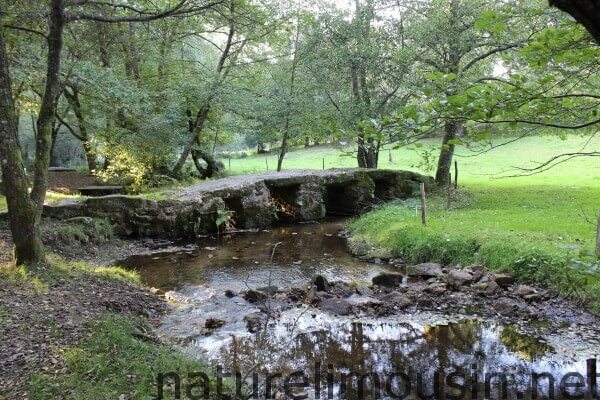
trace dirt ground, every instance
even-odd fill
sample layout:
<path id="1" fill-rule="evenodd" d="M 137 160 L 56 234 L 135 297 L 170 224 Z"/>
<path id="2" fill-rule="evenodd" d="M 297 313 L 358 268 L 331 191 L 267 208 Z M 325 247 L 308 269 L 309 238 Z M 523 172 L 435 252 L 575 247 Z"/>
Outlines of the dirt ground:
<path id="1" fill-rule="evenodd" d="M 48 190 L 66 194 L 77 194 L 77 188 L 86 186 L 101 185 L 102 183 L 97 177 L 84 173 L 73 171 L 54 172 L 50 171 L 48 179 Z"/>
<path id="2" fill-rule="evenodd" d="M 65 371 L 63 356 L 60 351 L 66 347 L 74 345 L 89 334 L 88 322 L 96 320 L 100 315 L 108 311 L 120 312 L 145 317 L 150 323 L 156 322 L 166 308 L 164 300 L 141 285 L 125 283 L 98 276 L 88 272 L 81 272 L 72 277 L 45 279 L 41 272 L 42 289 L 27 279 L 17 279 L 0 271 L 0 348 L 0 400 L 27 399 L 27 382 L 32 372 L 58 374 Z M 61 246 L 48 249 L 66 260 L 86 260 L 92 264 L 105 264 L 133 253 L 149 251 L 151 243 L 115 239 L 100 245 Z M 12 241 L 6 222 L 0 222 L 0 262 L 6 267 L 12 258 Z M 53 229 L 50 222 L 45 222 L 45 230 Z"/>

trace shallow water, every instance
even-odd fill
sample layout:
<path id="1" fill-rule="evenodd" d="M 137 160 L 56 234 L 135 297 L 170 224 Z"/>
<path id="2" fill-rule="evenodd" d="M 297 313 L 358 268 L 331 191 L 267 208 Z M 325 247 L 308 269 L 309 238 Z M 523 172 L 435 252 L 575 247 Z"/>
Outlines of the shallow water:
<path id="1" fill-rule="evenodd" d="M 405 391 L 410 392 L 406 398 L 418 398 L 419 374 L 421 378 L 420 391 L 432 394 L 435 380 L 434 371 L 440 371 L 442 383 L 451 372 L 464 371 L 465 394 L 464 399 L 485 398 L 485 373 L 504 372 L 507 376 L 508 398 L 517 398 L 531 388 L 531 372 L 546 372 L 555 377 L 557 386 L 566 372 L 586 373 L 585 359 L 595 357 L 599 342 L 582 340 L 578 332 L 568 331 L 561 335 L 549 334 L 543 338 L 524 334 L 519 327 L 460 315 L 438 315 L 431 313 L 405 314 L 386 318 L 360 317 L 335 317 L 305 305 L 279 310 L 280 303 L 275 299 L 267 307 L 275 317 L 267 317 L 258 307 L 237 296 L 231 298 L 224 295 L 224 290 L 238 291 L 269 286 L 281 288 L 306 287 L 314 274 L 320 273 L 333 280 L 366 281 L 388 266 L 361 262 L 346 253 L 344 237 L 340 236 L 343 220 L 318 224 L 307 224 L 276 228 L 270 231 L 227 235 L 218 239 L 202 239 L 181 252 L 133 257 L 125 263 L 139 270 L 145 283 L 164 291 L 179 304 L 165 319 L 158 332 L 162 337 L 176 342 L 183 351 L 216 365 L 221 365 L 226 372 L 239 371 L 251 381 L 251 372 L 258 373 L 259 398 L 265 397 L 267 372 L 278 372 L 286 376 L 297 370 L 307 376 L 310 386 L 301 391 L 313 398 L 319 393 L 314 382 L 321 381 L 321 398 L 327 398 L 328 390 L 337 399 L 345 389 L 349 398 L 358 398 L 358 386 L 344 388 L 342 374 L 355 372 L 363 376 L 370 374 L 364 381 L 364 398 L 390 398 Z M 246 315 L 256 315 L 267 328 L 257 334 L 248 332 L 245 319 Z M 209 332 L 203 326 L 209 317 L 226 321 L 224 326 Z M 500 377 L 490 383 L 492 398 L 499 398 Z M 540 379 L 539 383 L 540 399 L 548 388 L 548 379 Z M 394 372 L 407 373 L 407 379 L 390 376 Z M 281 390 L 283 378 L 272 383 Z M 315 379 L 315 370 L 320 370 L 320 379 Z M 441 386 L 441 392 L 449 392 L 448 386 Z M 520 398 L 530 398 L 530 394 L 523 394 Z M 251 387 L 243 386 L 246 394 Z M 463 382 L 459 376 L 454 382 Z M 380 388 L 379 396 L 374 390 Z"/>
<path id="2" fill-rule="evenodd" d="M 268 231 L 222 235 L 219 239 L 207 238 L 198 240 L 196 248 L 169 254 L 146 256 L 135 256 L 125 261 L 125 265 L 139 270 L 145 283 L 153 287 L 165 290 L 177 289 L 190 285 L 207 285 L 214 289 L 239 291 L 244 289 L 270 286 L 268 281 L 280 288 L 288 288 L 307 285 L 315 274 L 322 274 L 331 279 L 356 280 L 370 281 L 370 278 L 388 267 L 383 265 L 368 264 L 351 257 L 346 250 L 345 240 L 341 234 L 344 224 L 343 220 L 317 224 L 302 224 L 278 227 Z"/>

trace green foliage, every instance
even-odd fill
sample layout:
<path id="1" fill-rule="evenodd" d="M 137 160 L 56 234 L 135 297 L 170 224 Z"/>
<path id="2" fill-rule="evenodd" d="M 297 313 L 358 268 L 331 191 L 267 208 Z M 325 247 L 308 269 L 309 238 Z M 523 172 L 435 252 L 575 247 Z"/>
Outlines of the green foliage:
<path id="1" fill-rule="evenodd" d="M 144 325 L 142 321 L 132 317 L 107 314 L 100 319 L 90 324 L 91 336 L 76 346 L 66 349 L 64 355 L 68 370 L 65 374 L 53 375 L 33 374 L 30 380 L 31 399 L 38 400 L 55 398 L 74 399 L 86 399 L 111 400 L 121 398 L 143 399 L 155 397 L 157 392 L 155 383 L 156 373 L 177 371 L 184 376 L 189 372 L 196 372 L 205 370 L 207 366 L 189 359 L 165 345 L 159 345 L 139 339 L 139 333 Z"/>
<path id="2" fill-rule="evenodd" d="M 6 197 L 1 195 L 0 196 L 0 210 L 3 210 L 7 208 Z"/>
<path id="3" fill-rule="evenodd" d="M 234 214 L 234 212 L 229 210 L 217 210 L 217 216 L 215 221 L 216 227 L 220 227 L 229 223 Z"/>

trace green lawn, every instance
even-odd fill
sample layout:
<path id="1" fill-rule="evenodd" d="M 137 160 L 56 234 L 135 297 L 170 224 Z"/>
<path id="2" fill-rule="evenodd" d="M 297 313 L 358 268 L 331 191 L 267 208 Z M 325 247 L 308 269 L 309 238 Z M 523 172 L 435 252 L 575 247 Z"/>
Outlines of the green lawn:
<path id="1" fill-rule="evenodd" d="M 3 210 L 7 208 L 6 198 L 5 197 L 0 195 L 0 210 Z"/>
<path id="2" fill-rule="evenodd" d="M 528 167 L 564 152 L 580 150 L 589 140 L 588 136 L 571 136 L 566 140 L 562 140 L 555 136 L 544 136 L 542 137 L 529 137 L 480 155 L 459 147 L 456 159 L 459 165 L 459 179 L 462 184 L 482 184 L 495 186 L 564 185 L 588 185 L 598 181 L 600 177 L 600 164 L 591 159 L 581 158 L 572 160 L 544 173 L 529 177 L 500 179 L 498 174 L 509 169 L 513 166 Z M 351 147 L 346 147 L 347 152 L 328 146 L 318 146 L 306 149 L 295 149 L 287 154 L 283 164 L 283 169 L 321 169 L 325 158 L 325 168 L 346 167 L 356 167 L 356 161 L 353 155 L 349 154 Z M 434 173 L 418 167 L 422 158 L 413 150 L 408 148 L 390 149 L 381 150 L 379 168 L 409 169 L 431 174 Z M 277 153 L 265 155 L 255 155 L 245 158 L 231 159 L 231 169 L 227 171 L 231 175 L 267 171 L 267 163 L 270 171 L 275 170 L 277 163 Z M 439 150 L 439 139 L 424 140 L 422 149 L 430 149 L 435 156 Z M 587 146 L 585 151 L 600 150 L 600 137 L 594 137 Z M 222 159 L 227 169 L 229 165 L 229 159 Z M 390 151 L 392 156 L 392 163 L 388 162 Z"/>

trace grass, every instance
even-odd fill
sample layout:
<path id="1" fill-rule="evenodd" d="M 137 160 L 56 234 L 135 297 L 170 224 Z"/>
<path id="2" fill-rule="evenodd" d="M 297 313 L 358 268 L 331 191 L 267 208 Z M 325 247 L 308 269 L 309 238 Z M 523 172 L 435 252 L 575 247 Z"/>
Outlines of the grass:
<path id="1" fill-rule="evenodd" d="M 83 217 L 78 219 L 54 226 L 46 232 L 46 240 L 50 243 L 57 247 L 68 245 L 100 244 L 108 241 L 114 237 L 114 227 L 108 220 L 96 218 Z"/>
<path id="2" fill-rule="evenodd" d="M 124 398 L 139 399 L 155 398 L 157 393 L 155 378 L 157 373 L 177 372 L 183 377 L 189 372 L 206 371 L 206 366 L 190 359 L 168 347 L 140 339 L 138 334 L 145 321 L 136 318 L 107 313 L 99 320 L 91 323 L 92 336 L 81 341 L 78 345 L 63 351 L 68 373 L 54 376 L 35 374 L 30 381 L 31 399 L 38 400 L 55 398 L 111 400 Z M 171 391 L 165 389 L 166 396 Z"/>
<path id="3" fill-rule="evenodd" d="M 143 399 L 155 398 L 157 394 L 155 379 L 158 373 L 176 372 L 181 376 L 184 393 L 187 373 L 207 371 L 206 365 L 187 357 L 169 346 L 155 342 L 147 333 L 150 329 L 146 319 L 128 314 L 106 312 L 99 317 L 85 322 L 91 335 L 83 337 L 75 346 L 54 349 L 56 356 L 65 360 L 66 371 L 56 374 L 45 373 L 41 370 L 30 375 L 28 380 L 29 398 L 34 400 L 51 399 Z M 111 280 L 140 283 L 139 275 L 135 272 L 116 267 L 94 267 L 82 262 L 69 262 L 52 255 L 47 259 L 47 265 L 27 268 L 10 265 L 0 265 L 0 280 L 10 283 L 13 287 L 28 288 L 28 296 L 51 295 L 61 288 L 61 283 L 90 275 L 95 275 Z M 165 399 L 175 397 L 167 379 L 164 386 Z M 11 317 L 11 310 L 0 308 L 0 322 Z M 50 326 L 50 331 L 57 335 L 62 334 L 61 326 L 57 322 L 56 326 Z"/>
<path id="4" fill-rule="evenodd" d="M 528 177 L 498 179 L 503 175 L 514 175 L 514 171 L 502 174 L 513 166 L 530 167 L 553 156 L 566 152 L 579 150 L 587 144 L 586 151 L 600 150 L 600 135 L 595 137 L 571 135 L 565 141 L 555 135 L 549 135 L 527 137 L 480 155 L 459 146 L 456 151 L 459 168 L 459 181 L 461 185 L 478 185 L 506 187 L 535 185 L 540 186 L 579 186 L 593 184 L 600 179 L 600 164 L 585 158 L 576 158 L 544 173 Z M 356 167 L 356 161 L 349 146 L 341 150 L 330 146 L 317 146 L 306 149 L 295 149 L 287 154 L 283 164 L 283 169 L 322 169 L 323 157 L 327 168 Z M 413 146 L 396 149 L 385 148 L 380 155 L 379 168 L 408 169 L 432 175 L 434 170 L 423 165 L 420 153 L 428 150 L 436 157 L 440 144 L 440 139 L 427 139 L 422 142 L 423 147 L 417 151 Z M 274 152 L 267 155 L 254 155 L 245 158 L 231 159 L 231 169 L 228 169 L 229 159 L 221 159 L 230 175 L 265 172 L 267 162 L 271 171 L 276 169 L 277 154 Z M 437 159 L 433 158 L 429 166 L 434 167 Z M 390 151 L 392 156 L 392 162 L 388 161 Z M 503 142 L 511 139 L 504 138 Z"/>
<path id="5" fill-rule="evenodd" d="M 414 202 L 396 202 L 377 209 L 350 223 L 353 234 L 351 245 L 365 241 L 411 263 L 433 261 L 449 265 L 484 265 L 493 270 L 511 272 L 521 282 L 536 284 L 556 289 L 563 294 L 588 304 L 591 309 L 600 311 L 600 277 L 598 260 L 593 256 L 593 234 L 596 228 L 577 217 L 577 210 L 563 205 L 575 202 L 592 206 L 598 195 L 598 189 L 581 189 L 574 194 L 546 187 L 531 189 L 524 188 L 475 190 L 468 205 L 446 209 L 446 199 L 442 197 L 430 197 L 427 227 L 422 226 L 420 217 L 415 216 Z"/>
<path id="6" fill-rule="evenodd" d="M 88 274 L 96 275 L 108 279 L 125 283 L 142 283 L 139 275 L 134 271 L 129 270 L 116 266 L 92 266 L 85 262 L 71 261 L 67 261 L 53 254 L 49 254 L 46 258 L 46 263 L 35 266 L 16 266 L 12 263 L 0 264 L 0 279 L 4 279 L 14 285 L 25 285 L 32 290 L 32 294 L 38 294 L 46 292 L 49 286 L 59 280 L 72 279 Z"/>
<path id="7" fill-rule="evenodd" d="M 1 195 L 0 196 L 0 211 L 6 209 L 7 207 L 6 197 Z"/>

